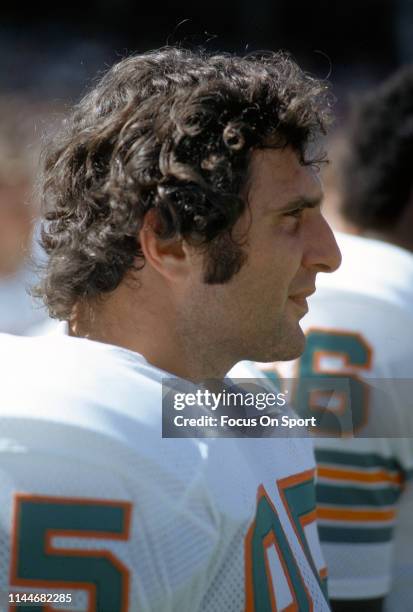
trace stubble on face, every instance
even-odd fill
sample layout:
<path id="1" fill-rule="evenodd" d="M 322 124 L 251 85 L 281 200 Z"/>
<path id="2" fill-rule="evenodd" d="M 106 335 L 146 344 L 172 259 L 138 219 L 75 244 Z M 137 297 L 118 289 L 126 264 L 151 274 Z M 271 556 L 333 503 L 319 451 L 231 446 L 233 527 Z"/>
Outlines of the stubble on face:
<path id="1" fill-rule="evenodd" d="M 320 185 L 307 168 L 302 166 L 295 152 L 290 149 L 268 149 L 255 151 L 252 157 L 250 187 L 248 197 L 248 207 L 234 228 L 234 238 L 247 236 L 244 247 L 247 257 L 246 261 L 239 271 L 225 284 L 207 285 L 202 282 L 202 258 L 194 267 L 194 274 L 181 316 L 181 330 L 189 350 L 194 350 L 204 363 L 209 365 L 209 369 L 229 368 L 238 361 L 246 359 L 262 362 L 293 359 L 303 352 L 305 340 L 298 322 L 305 313 L 289 299 L 290 295 L 313 286 L 316 273 L 302 267 L 303 249 L 300 221 L 284 212 L 285 206 L 301 197 L 307 197 L 316 201 L 321 198 Z"/>
<path id="2" fill-rule="evenodd" d="M 304 350 L 305 338 L 299 324 L 306 311 L 290 300 L 290 295 L 314 289 L 316 272 L 303 266 L 303 257 L 306 246 L 302 227 L 307 224 L 311 214 L 319 214 L 319 205 L 322 195 L 320 183 L 313 169 L 302 165 L 296 153 L 289 148 L 257 150 L 252 156 L 250 187 L 248 197 L 251 219 L 248 237 L 248 261 L 234 282 L 234 290 L 238 282 L 238 297 L 239 311 L 244 322 L 245 331 L 241 339 L 241 350 L 248 359 L 259 361 L 289 360 L 299 356 Z M 296 208 L 295 202 L 303 200 L 314 202 L 314 211 L 304 211 L 302 219 L 289 214 Z"/>

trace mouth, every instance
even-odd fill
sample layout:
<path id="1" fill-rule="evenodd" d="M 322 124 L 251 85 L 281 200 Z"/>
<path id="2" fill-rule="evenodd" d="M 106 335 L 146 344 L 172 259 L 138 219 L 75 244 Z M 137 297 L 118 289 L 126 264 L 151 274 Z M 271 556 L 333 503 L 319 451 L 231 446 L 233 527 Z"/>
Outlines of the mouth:
<path id="1" fill-rule="evenodd" d="M 299 293 L 288 296 L 288 299 L 292 302 L 302 311 L 303 315 L 308 312 L 308 307 L 307 298 L 315 292 L 315 288 L 307 291 L 303 291 Z"/>
<path id="2" fill-rule="evenodd" d="M 308 311 L 308 307 L 307 300 L 304 298 L 291 297 L 287 298 L 301 311 L 302 316 L 304 316 Z"/>

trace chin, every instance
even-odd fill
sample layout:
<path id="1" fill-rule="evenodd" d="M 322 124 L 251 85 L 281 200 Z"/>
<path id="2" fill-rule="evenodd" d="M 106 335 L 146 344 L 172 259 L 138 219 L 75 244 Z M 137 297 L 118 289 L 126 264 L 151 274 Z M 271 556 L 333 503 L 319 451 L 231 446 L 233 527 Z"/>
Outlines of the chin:
<path id="1" fill-rule="evenodd" d="M 295 330 L 288 334 L 283 335 L 282 342 L 280 342 L 276 350 L 277 354 L 276 361 L 291 361 L 301 356 L 304 351 L 306 341 L 304 333 L 298 325 Z"/>
<path id="2" fill-rule="evenodd" d="M 264 343 L 261 343 L 259 350 L 255 351 L 253 356 L 248 357 L 249 360 L 265 363 L 280 361 L 290 361 L 296 359 L 304 352 L 305 344 L 305 336 L 301 329 L 297 324 L 294 328 L 289 330 L 284 326 L 282 335 L 277 337 L 269 346 L 268 342 L 265 350 Z"/>

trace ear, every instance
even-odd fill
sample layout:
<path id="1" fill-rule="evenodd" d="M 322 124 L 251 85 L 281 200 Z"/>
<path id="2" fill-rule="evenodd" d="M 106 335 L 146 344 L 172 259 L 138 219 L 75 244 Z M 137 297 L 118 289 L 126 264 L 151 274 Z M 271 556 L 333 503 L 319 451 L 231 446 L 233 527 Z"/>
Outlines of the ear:
<path id="1" fill-rule="evenodd" d="M 190 258 L 188 249 L 186 243 L 180 238 L 164 239 L 160 239 L 158 235 L 157 229 L 159 229 L 159 219 L 155 210 L 151 209 L 144 217 L 143 224 L 139 234 L 139 240 L 146 262 L 160 274 L 167 279 L 174 281 L 188 277 L 190 269 Z"/>

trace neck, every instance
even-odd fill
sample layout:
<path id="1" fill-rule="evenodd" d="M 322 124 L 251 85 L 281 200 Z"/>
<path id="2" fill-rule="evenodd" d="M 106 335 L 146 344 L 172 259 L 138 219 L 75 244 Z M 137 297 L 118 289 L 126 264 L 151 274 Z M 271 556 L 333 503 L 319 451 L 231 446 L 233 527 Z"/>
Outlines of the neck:
<path id="1" fill-rule="evenodd" d="M 141 354 L 152 365 L 181 378 L 196 382 L 207 379 L 222 378 L 232 366 L 232 362 L 222 362 L 214 352 L 214 359 L 210 359 L 210 351 L 206 342 L 202 342 L 202 331 L 197 329 L 193 330 L 183 327 L 176 313 L 180 311 L 173 302 L 165 296 L 149 296 L 142 287 L 133 289 L 125 285 L 120 287 L 105 299 L 93 304 L 78 305 L 69 326 L 69 335 L 85 338 L 121 347 Z M 139 306 L 137 304 L 136 292 L 138 292 Z M 133 291 L 133 296 L 129 295 Z"/>

